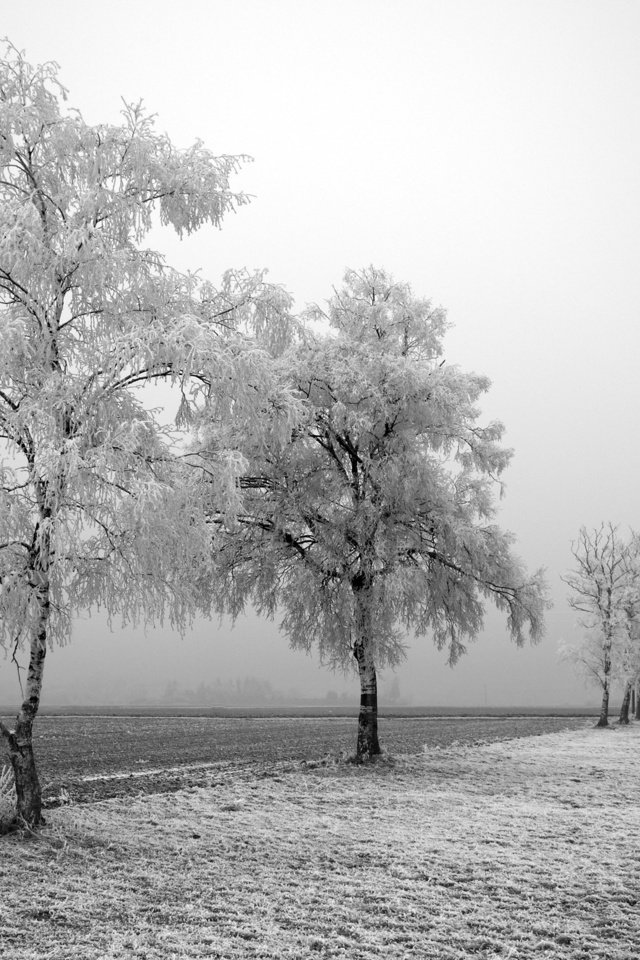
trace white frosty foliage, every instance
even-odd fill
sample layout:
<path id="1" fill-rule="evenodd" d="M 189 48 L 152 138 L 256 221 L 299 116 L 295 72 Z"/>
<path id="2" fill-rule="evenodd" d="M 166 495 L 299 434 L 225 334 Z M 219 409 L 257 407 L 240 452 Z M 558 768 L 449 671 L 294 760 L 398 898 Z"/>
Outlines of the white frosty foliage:
<path id="1" fill-rule="evenodd" d="M 185 150 L 177 149 L 140 104 L 124 106 L 121 125 L 87 125 L 77 111 L 65 111 L 55 63 L 32 67 L 17 50 L 5 42 L 0 71 L 0 645 L 10 648 L 68 639 L 72 614 L 80 607 L 98 606 L 127 620 L 170 618 L 179 627 L 204 598 L 193 569 L 204 578 L 211 553 L 211 526 L 206 524 L 193 474 L 204 470 L 224 508 L 238 509 L 237 476 L 246 468 L 242 454 L 227 447 L 222 431 L 206 459 L 185 455 L 184 428 L 196 425 L 205 408 L 210 418 L 224 419 L 231 409 L 244 424 L 263 419 L 269 403 L 287 420 L 291 397 L 274 385 L 265 359 L 279 349 L 290 325 L 288 295 L 258 274 L 231 270 L 218 287 L 170 269 L 159 253 L 143 246 L 155 213 L 182 236 L 206 224 L 214 225 L 248 198 L 231 190 L 230 181 L 244 157 L 214 156 L 199 143 Z M 174 386 L 177 426 L 172 430 L 144 405 L 144 385 L 153 382 Z"/>
<path id="2" fill-rule="evenodd" d="M 324 661 L 348 664 L 363 629 L 368 632 L 367 643 L 378 663 L 395 663 L 402 654 L 402 637 L 408 629 L 431 634 L 454 662 L 481 627 L 485 600 L 490 599 L 506 612 L 511 635 L 520 644 L 528 631 L 534 640 L 541 634 L 544 603 L 542 574 L 528 575 L 511 551 L 513 538 L 493 524 L 494 496 L 511 453 L 500 445 L 503 428 L 498 422 L 480 426 L 477 402 L 489 385 L 485 377 L 464 373 L 444 362 L 442 340 L 447 326 L 444 311 L 373 267 L 360 273 L 351 270 L 324 310 L 308 309 L 298 338 L 279 360 L 281 376 L 301 403 L 302 415 L 287 446 L 245 433 L 235 441 L 247 457 L 246 514 L 222 556 L 232 607 L 238 609 L 247 591 L 260 609 L 272 614 L 278 604 L 284 630 L 295 645 L 318 648 Z M 310 333 L 322 318 L 331 330 L 323 335 Z"/>

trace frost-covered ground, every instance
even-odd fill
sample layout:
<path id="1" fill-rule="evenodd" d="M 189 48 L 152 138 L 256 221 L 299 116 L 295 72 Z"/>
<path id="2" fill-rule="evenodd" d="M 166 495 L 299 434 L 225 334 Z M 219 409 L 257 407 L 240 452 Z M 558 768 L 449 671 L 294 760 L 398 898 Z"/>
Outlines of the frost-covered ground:
<path id="1" fill-rule="evenodd" d="M 630 960 L 638 955 L 640 932 L 640 723 L 625 729 L 586 729 L 477 746 L 461 745 L 383 761 L 372 770 L 344 764 L 257 763 L 240 768 L 223 762 L 211 770 L 211 784 L 166 794 L 109 800 L 48 811 L 49 824 L 38 839 L 26 841 L 11 835 L 0 840 L 0 953 L 4 960 L 102 960 L 108 958 L 354 958 L 547 958 Z"/>

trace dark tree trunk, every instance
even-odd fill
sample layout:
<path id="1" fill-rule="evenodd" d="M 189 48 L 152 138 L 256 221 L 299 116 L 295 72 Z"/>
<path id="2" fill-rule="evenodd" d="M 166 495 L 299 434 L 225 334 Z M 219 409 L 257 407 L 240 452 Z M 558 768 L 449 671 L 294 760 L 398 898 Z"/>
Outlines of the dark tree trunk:
<path id="1" fill-rule="evenodd" d="M 640 721 L 640 681 L 636 684 L 635 697 L 636 702 L 635 705 L 635 719 Z"/>
<path id="2" fill-rule="evenodd" d="M 630 721 L 629 715 L 632 687 L 631 683 L 626 684 L 618 722 L 622 725 L 628 725 Z"/>
<path id="3" fill-rule="evenodd" d="M 604 656 L 602 688 L 603 691 L 599 718 L 595 728 L 601 728 L 608 727 L 608 714 L 609 708 L 610 686 L 611 656 L 610 658 L 611 643 L 610 639 L 604 650 Z"/>
<path id="4" fill-rule="evenodd" d="M 16 816 L 18 825 L 24 824 L 30 827 L 35 827 L 43 824 L 42 809 L 42 794 L 33 751 L 32 738 L 32 721 L 18 721 L 12 737 L 9 742 L 10 758 L 15 778 L 16 796 Z"/>
<path id="5" fill-rule="evenodd" d="M 11 828 L 25 826 L 33 828 L 45 823 L 42 814 L 42 794 L 33 751 L 32 736 L 33 721 L 24 716 L 22 709 L 16 720 L 14 729 L 10 730 L 2 724 L 2 734 L 7 744 L 14 777 L 16 796 L 16 809 L 13 821 L 3 826 Z"/>
<path id="6" fill-rule="evenodd" d="M 358 667 L 361 694 L 359 715 L 356 758 L 357 762 L 366 762 L 378 756 L 381 752 L 378 737 L 378 718 L 377 681 L 373 642 L 372 604 L 373 598 L 373 580 L 370 572 L 365 570 L 356 576 L 352 582 L 354 599 L 355 639 L 353 651 Z"/>
<path id="7" fill-rule="evenodd" d="M 16 826 L 39 827 L 44 821 L 42 815 L 42 794 L 34 756 L 32 738 L 33 724 L 39 708 L 47 646 L 46 642 L 50 608 L 48 580 L 43 576 L 40 580 L 37 593 L 40 610 L 39 628 L 36 636 L 31 641 L 29 664 L 21 708 L 12 731 L 0 722 L 0 731 L 7 744 L 15 781 L 16 797 Z"/>
<path id="8" fill-rule="evenodd" d="M 361 694 L 358 727 L 356 759 L 360 762 L 368 761 L 381 753 L 378 737 L 378 719 L 377 680 L 374 660 L 369 640 L 363 639 L 357 641 L 354 647 L 354 653 L 358 666 Z"/>

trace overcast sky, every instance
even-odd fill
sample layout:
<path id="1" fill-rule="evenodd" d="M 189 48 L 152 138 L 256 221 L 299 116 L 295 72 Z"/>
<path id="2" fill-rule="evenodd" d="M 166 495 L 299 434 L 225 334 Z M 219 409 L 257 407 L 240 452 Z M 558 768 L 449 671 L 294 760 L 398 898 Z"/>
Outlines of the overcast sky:
<path id="1" fill-rule="evenodd" d="M 640 5 L 636 0 L 118 0 L 94 6 L 78 0 L 33 0 L 28 4 L 3 4 L 0 29 L 35 62 L 57 60 L 72 104 L 92 123 L 117 120 L 122 101 L 143 99 L 178 146 L 200 139 L 216 153 L 246 153 L 253 157 L 233 184 L 256 198 L 223 225 L 181 243 L 166 235 L 154 238 L 177 268 L 200 269 L 215 281 L 227 266 L 265 267 L 292 292 L 299 306 L 328 297 L 347 267 L 381 266 L 448 309 L 447 361 L 489 376 L 493 384 L 482 411 L 506 423 L 506 443 L 516 450 L 498 520 L 517 535 L 518 551 L 530 568 L 546 567 L 555 607 L 548 614 L 546 638 L 538 648 L 513 649 L 500 616 L 487 616 L 487 630 L 453 672 L 429 641 L 414 642 L 399 675 L 401 693 L 418 704 L 571 705 L 597 700 L 557 657 L 557 641 L 575 630 L 560 575 L 571 565 L 570 544 L 581 526 L 608 521 L 639 528 L 640 480 L 638 349 L 640 338 Z M 274 627 L 247 617 L 235 627 L 201 624 L 182 642 L 163 630 L 145 636 L 108 628 L 96 619 L 78 624 L 71 646 L 54 651 L 47 665 L 43 702 L 123 699 L 163 689 L 170 678 L 182 685 L 250 674 L 310 696 L 332 688 L 356 690 L 356 680 L 333 676 L 304 654 L 290 651 Z M 0 659 L 0 703 L 16 702 L 15 679 L 9 663 Z M 158 653 L 151 678 L 142 675 L 149 648 Z"/>

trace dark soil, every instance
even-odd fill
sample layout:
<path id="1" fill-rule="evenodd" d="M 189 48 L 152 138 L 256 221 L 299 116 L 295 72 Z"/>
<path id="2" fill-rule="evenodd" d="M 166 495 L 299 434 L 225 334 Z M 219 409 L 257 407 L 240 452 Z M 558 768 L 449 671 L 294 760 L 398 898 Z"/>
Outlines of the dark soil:
<path id="1" fill-rule="evenodd" d="M 350 717 L 190 717 L 58 716 L 38 718 L 34 741 L 46 807 L 67 801 L 82 802 L 110 797 L 172 791 L 200 784 L 215 784 L 230 764 L 236 768 L 250 765 L 269 776 L 269 765 L 277 762 L 315 760 L 327 756 L 347 756 L 355 752 L 356 720 Z M 583 726 L 593 722 L 582 717 L 524 717 L 484 718 L 381 717 L 380 736 L 383 749 L 389 754 L 416 753 L 428 748 L 445 747 L 455 742 L 470 743 L 510 739 Z M 9 759 L 0 752 L 0 766 Z"/>

